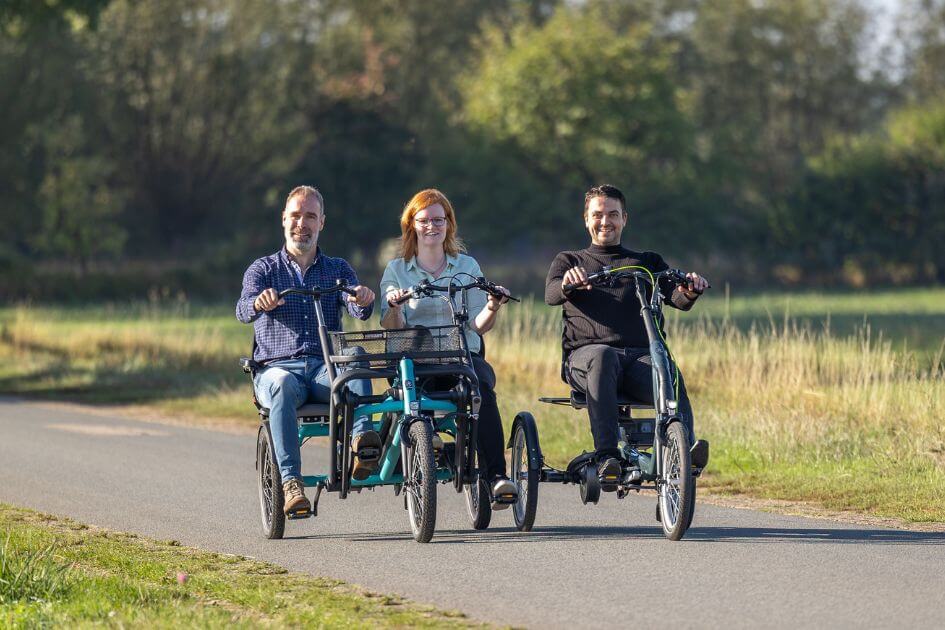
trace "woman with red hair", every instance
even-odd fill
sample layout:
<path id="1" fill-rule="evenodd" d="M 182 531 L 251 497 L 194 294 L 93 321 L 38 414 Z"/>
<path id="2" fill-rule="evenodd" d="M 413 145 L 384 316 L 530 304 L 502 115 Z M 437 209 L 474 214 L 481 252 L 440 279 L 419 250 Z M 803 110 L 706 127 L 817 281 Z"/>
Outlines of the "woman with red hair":
<path id="1" fill-rule="evenodd" d="M 453 324 L 449 306 L 441 300 L 413 299 L 399 306 L 396 302 L 408 288 L 425 280 L 434 281 L 460 274 L 478 277 L 484 275 L 475 259 L 463 253 L 465 248 L 457 235 L 457 223 L 452 205 L 443 193 L 435 189 L 427 189 L 416 193 L 403 209 L 400 221 L 402 235 L 400 256 L 387 264 L 381 284 L 381 325 L 386 328 L 400 328 L 416 326 L 436 326 Z M 469 319 L 464 330 L 472 358 L 473 367 L 478 378 L 481 403 L 479 412 L 478 455 L 492 489 L 492 496 L 517 496 L 517 488 L 506 476 L 503 430 L 495 393 L 495 372 L 483 357 L 481 337 L 495 325 L 498 311 L 507 300 L 473 288 L 468 295 Z M 508 503 L 493 503 L 494 510 L 508 507 Z"/>

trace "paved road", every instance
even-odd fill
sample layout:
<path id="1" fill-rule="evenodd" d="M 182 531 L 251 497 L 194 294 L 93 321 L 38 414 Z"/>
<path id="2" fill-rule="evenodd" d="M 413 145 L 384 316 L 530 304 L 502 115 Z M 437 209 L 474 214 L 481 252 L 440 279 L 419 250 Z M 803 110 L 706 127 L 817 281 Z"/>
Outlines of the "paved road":
<path id="1" fill-rule="evenodd" d="M 284 541 L 266 541 L 259 535 L 254 470 L 254 437 L 154 424 L 12 401 L 0 401 L 0 501 L 31 507 L 86 522 L 222 552 L 251 556 L 295 570 L 339 578 L 378 591 L 399 593 L 414 600 L 463 611 L 476 619 L 532 627 L 587 627 L 645 625 L 658 627 L 811 627 L 894 626 L 943 627 L 945 619 L 941 601 L 945 587 L 945 534 L 898 531 L 702 505 L 688 536 L 676 544 L 665 540 L 653 516 L 655 499 L 652 495 L 618 501 L 606 494 L 599 506 L 582 506 L 574 486 L 542 485 L 536 530 L 525 535 L 514 530 L 509 512 L 497 514 L 492 529 L 478 533 L 468 528 L 461 496 L 442 486 L 438 531 L 431 544 L 420 545 L 411 540 L 402 502 L 388 490 L 362 493 L 342 502 L 334 495 L 323 496 L 318 518 L 289 524 Z M 310 471 L 327 459 L 324 449 L 307 446 L 303 452 Z"/>

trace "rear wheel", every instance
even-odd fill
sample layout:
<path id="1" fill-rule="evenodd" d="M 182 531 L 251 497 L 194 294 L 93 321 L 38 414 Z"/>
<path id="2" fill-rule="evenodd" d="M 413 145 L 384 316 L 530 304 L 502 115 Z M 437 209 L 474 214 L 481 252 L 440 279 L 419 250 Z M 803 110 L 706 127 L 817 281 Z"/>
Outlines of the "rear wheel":
<path id="1" fill-rule="evenodd" d="M 527 420 L 523 419 L 517 424 L 512 440 L 511 464 L 512 479 L 516 485 L 518 492 L 518 499 L 512 507 L 514 520 L 517 528 L 521 531 L 530 531 L 533 526 L 537 510 L 538 488 L 541 472 L 541 467 L 531 467 L 529 453 L 538 451 L 538 444 L 528 444 L 533 441 L 537 443 L 537 432 L 529 436 L 530 432 L 526 427 Z M 528 418 L 532 419 L 529 413 Z"/>
<path id="2" fill-rule="evenodd" d="M 492 511 L 490 500 L 490 493 L 487 482 L 482 478 L 481 474 L 477 474 L 476 479 L 471 483 L 464 484 L 463 489 L 468 514 L 473 528 L 477 530 L 482 530 L 487 529 L 491 521 Z M 474 469 L 478 458 L 474 455 L 472 460 Z"/>
<path id="3" fill-rule="evenodd" d="M 402 455 L 404 462 L 404 482 L 403 486 L 413 536 L 416 541 L 425 543 L 431 540 L 435 529 L 436 511 L 436 467 L 432 441 L 432 430 L 430 424 L 422 420 L 412 423 L 408 431 L 409 445 L 403 445 Z"/>
<path id="4" fill-rule="evenodd" d="M 264 534 L 269 539 L 282 539 L 284 532 L 285 521 L 284 506 L 284 497 L 280 473 L 277 465 L 267 421 L 260 427 L 257 440 L 257 472 L 261 519 Z"/>
<path id="5" fill-rule="evenodd" d="M 695 480 L 691 472 L 690 445 L 686 430 L 679 422 L 672 422 L 666 430 L 666 438 L 661 450 L 662 464 L 662 476 L 658 481 L 659 487 L 658 514 L 665 536 L 671 540 L 680 540 L 688 529 L 693 513 L 695 493 Z"/>

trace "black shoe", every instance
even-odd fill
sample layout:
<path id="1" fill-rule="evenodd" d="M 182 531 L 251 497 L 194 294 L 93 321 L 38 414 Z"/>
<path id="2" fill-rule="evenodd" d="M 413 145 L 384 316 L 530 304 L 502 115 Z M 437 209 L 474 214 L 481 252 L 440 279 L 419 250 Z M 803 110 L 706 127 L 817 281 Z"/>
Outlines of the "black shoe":
<path id="1" fill-rule="evenodd" d="M 702 470 L 707 466 L 709 459 L 709 443 L 705 440 L 700 440 L 696 441 L 690 450 L 692 467 Z"/>
<path id="2" fill-rule="evenodd" d="M 622 467 L 619 459 L 615 457 L 606 457 L 598 463 L 598 477 L 603 489 L 609 486 L 613 488 L 619 483 Z"/>

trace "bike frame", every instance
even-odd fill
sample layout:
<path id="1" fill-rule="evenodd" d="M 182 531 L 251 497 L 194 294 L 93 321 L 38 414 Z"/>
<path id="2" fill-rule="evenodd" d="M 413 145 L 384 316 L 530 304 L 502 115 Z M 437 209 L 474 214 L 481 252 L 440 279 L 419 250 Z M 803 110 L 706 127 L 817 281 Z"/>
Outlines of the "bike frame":
<path id="1" fill-rule="evenodd" d="M 373 420 L 375 414 L 393 413 L 398 417 L 391 427 L 392 439 L 382 454 L 380 471 L 363 480 L 355 480 L 339 473 L 338 448 L 330 448 L 329 475 L 303 475 L 303 485 L 316 488 L 316 500 L 322 489 L 338 492 L 343 499 L 352 487 L 358 488 L 400 484 L 404 481 L 403 474 L 394 472 L 399 461 L 406 456 L 407 432 L 413 422 L 428 422 L 433 430 L 450 433 L 456 437 L 456 470 L 438 469 L 437 481 L 453 481 L 458 493 L 472 477 L 465 454 L 467 429 L 471 444 L 475 446 L 479 403 L 478 382 L 472 367 L 465 335 L 460 333 L 461 352 L 467 355 L 467 365 L 458 366 L 416 365 L 409 356 L 402 357 L 396 370 L 388 368 L 357 368 L 345 370 L 339 374 L 331 358 L 331 346 L 320 300 L 322 296 L 339 291 L 351 293 L 342 283 L 330 289 L 290 289 L 280 293 L 280 297 L 294 293 L 313 297 L 323 360 L 331 381 L 328 423 L 302 423 L 297 430 L 300 444 L 310 437 L 328 437 L 331 445 L 339 443 L 338 429 L 343 427 L 340 470 L 348 470 L 351 457 L 349 439 L 355 417 L 367 416 L 372 419 L 375 430 L 380 430 L 380 423 Z M 449 393 L 444 397 L 419 394 L 416 387 L 417 377 L 454 376 L 466 381 L 460 393 Z M 391 378 L 395 379 L 395 388 L 386 395 L 363 397 L 353 400 L 354 395 L 344 389 L 346 382 L 357 379 Z M 471 410 L 468 414 L 458 408 L 461 402 Z M 462 314 L 466 312 L 466 296 L 464 290 Z M 437 419 L 434 412 L 446 412 Z M 344 414 L 340 423 L 338 412 Z"/>
<path id="2" fill-rule="evenodd" d="M 646 300 L 645 289 L 641 279 L 649 284 L 650 278 L 638 271 L 628 275 L 634 279 L 635 291 L 641 306 L 641 314 L 648 338 L 653 378 L 653 396 L 656 419 L 653 450 L 656 466 L 657 484 L 663 481 L 663 459 L 660 455 L 668 425 L 674 421 L 681 421 L 672 378 L 672 362 L 666 345 L 659 333 L 659 319 L 662 314 L 662 298 L 655 278 L 660 274 L 655 274 L 654 281 L 651 285 L 651 300 Z"/>

